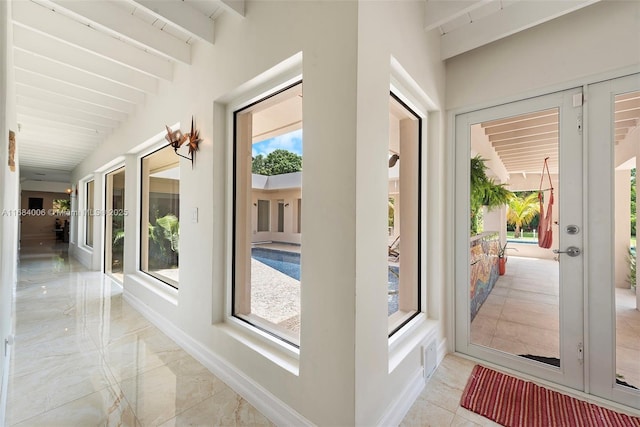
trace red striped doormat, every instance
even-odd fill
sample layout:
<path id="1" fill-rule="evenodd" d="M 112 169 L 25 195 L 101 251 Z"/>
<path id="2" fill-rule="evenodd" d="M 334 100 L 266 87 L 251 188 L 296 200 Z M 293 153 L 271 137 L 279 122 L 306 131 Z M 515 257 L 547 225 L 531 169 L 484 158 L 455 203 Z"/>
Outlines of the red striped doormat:
<path id="1" fill-rule="evenodd" d="M 461 406 L 507 427 L 568 426 L 602 426 L 623 427 L 640 426 L 640 418 L 623 414 L 544 388 L 533 383 L 512 377 L 482 366 L 476 365 L 473 369 L 461 399 Z"/>

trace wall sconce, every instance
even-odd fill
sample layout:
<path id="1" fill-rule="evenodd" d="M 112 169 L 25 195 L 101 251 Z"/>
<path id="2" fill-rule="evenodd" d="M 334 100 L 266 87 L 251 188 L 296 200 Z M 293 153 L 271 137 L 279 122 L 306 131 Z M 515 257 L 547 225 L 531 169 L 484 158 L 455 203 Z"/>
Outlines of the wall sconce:
<path id="1" fill-rule="evenodd" d="M 287 203 L 283 206 L 288 207 L 289 205 L 289 203 Z"/>
<path id="2" fill-rule="evenodd" d="M 173 131 L 166 125 L 167 134 L 165 137 L 176 154 L 181 157 L 191 161 L 193 169 L 193 164 L 195 157 L 195 152 L 198 151 L 199 143 L 202 141 L 199 137 L 199 131 L 195 129 L 194 120 L 192 115 L 191 132 L 183 135 L 179 128 L 175 131 Z M 190 157 L 180 154 L 177 150 L 188 140 L 188 153 Z"/>
<path id="3" fill-rule="evenodd" d="M 389 168 L 390 168 L 394 167 L 399 159 L 400 158 L 398 154 L 393 154 L 389 159 L 388 164 Z"/>

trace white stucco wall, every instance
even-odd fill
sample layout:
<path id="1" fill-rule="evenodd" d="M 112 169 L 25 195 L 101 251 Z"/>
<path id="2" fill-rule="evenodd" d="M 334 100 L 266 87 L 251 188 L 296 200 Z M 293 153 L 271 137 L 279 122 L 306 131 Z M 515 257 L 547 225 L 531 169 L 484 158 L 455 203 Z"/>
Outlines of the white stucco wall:
<path id="1" fill-rule="evenodd" d="M 129 213 L 126 222 L 125 296 L 144 303 L 169 330 L 179 330 L 200 353 L 198 358 L 224 362 L 250 383 L 258 386 L 311 422 L 322 425 L 374 424 L 397 406 L 397 398 L 421 371 L 420 347 L 409 346 L 389 375 L 386 303 L 386 214 L 389 76 L 391 55 L 395 56 L 428 95 L 441 106 L 444 94 L 444 67 L 438 58 L 438 36 L 422 32 L 423 2 L 282 2 L 248 1 L 245 19 L 225 14 L 216 20 L 216 45 L 194 44 L 192 66 L 175 65 L 173 83 L 161 83 L 157 95 L 148 96 L 145 105 L 72 173 L 74 183 L 126 152 L 126 202 Z M 304 131 L 303 234 L 304 259 L 301 302 L 301 342 L 299 359 L 270 346 L 236 326 L 225 323 L 230 275 L 230 235 L 231 141 L 227 138 L 224 105 L 234 98 L 237 88 L 298 52 L 302 52 Z M 162 132 L 165 124 L 180 122 L 185 130 L 193 114 L 203 140 L 194 168 L 181 160 L 181 211 L 188 217 L 192 209 L 198 207 L 199 222 L 181 221 L 180 289 L 176 293 L 159 291 L 136 273 L 137 257 L 135 234 L 138 213 L 139 167 L 135 148 Z M 442 225 L 442 180 L 435 180 L 425 185 L 430 195 L 426 213 L 438 219 L 428 225 L 429 245 L 436 248 L 426 274 L 433 283 L 426 298 L 430 316 L 437 319 L 442 310 L 444 282 L 440 244 Z M 443 169 L 440 116 L 434 114 L 425 130 L 423 178 L 429 169 L 437 173 Z M 94 249 L 94 267 L 102 252 Z M 444 336 L 444 325 L 437 332 Z"/>
<path id="2" fill-rule="evenodd" d="M 11 16 L 11 6 L 9 2 L 0 2 L 0 9 L 0 166 L 0 186 L 2 190 L 0 201 L 0 211 L 9 213 L 2 216 L 0 222 L 1 261 L 0 268 L 0 336 L 2 348 L 0 352 L 0 425 L 4 425 L 10 357 L 5 356 L 4 343 L 13 332 L 14 325 L 12 321 L 14 300 L 13 293 L 16 281 L 17 267 L 18 225 L 19 218 L 9 212 L 16 212 L 19 206 L 19 156 L 17 147 L 15 157 L 16 169 L 12 173 L 8 166 L 8 137 L 10 129 L 16 133 L 16 146 L 19 147 L 20 139 L 18 131 L 15 101 L 15 90 L 13 74 L 13 44 L 10 20 Z"/>
<path id="3" fill-rule="evenodd" d="M 579 83 L 589 82 L 589 76 L 600 75 L 610 72 L 612 77 L 619 75 L 622 68 L 637 66 L 640 58 L 640 38 L 638 32 L 638 18 L 640 11 L 640 3 L 633 1 L 613 1 L 609 2 L 599 2 L 577 11 L 458 56 L 447 61 L 446 104 L 448 109 L 467 107 L 510 98 L 516 99 L 551 88 L 567 88 L 567 82 Z"/>
<path id="4" fill-rule="evenodd" d="M 424 310 L 430 319 L 434 319 L 438 343 L 443 344 L 444 326 L 442 320 L 446 278 L 444 274 L 446 243 L 443 238 L 444 220 L 444 173 L 441 116 L 437 112 L 444 102 L 444 68 L 439 59 L 439 35 L 435 32 L 426 33 L 422 30 L 424 10 L 421 2 L 360 2 L 358 36 L 358 88 L 356 182 L 356 323 L 356 425 L 372 425 L 380 423 L 391 402 L 400 400 L 399 391 L 415 380 L 421 365 L 421 344 L 426 340 L 427 328 L 415 336 L 418 345 L 407 346 L 399 363 L 399 351 L 389 350 L 389 341 L 385 333 L 387 326 L 386 312 L 387 306 L 386 280 L 387 268 L 387 232 L 387 218 L 389 123 L 389 90 L 390 58 L 394 57 L 418 87 L 417 91 L 430 98 L 432 104 L 424 107 L 434 110 L 423 122 L 422 146 L 423 150 L 423 212 L 423 250 L 421 258 L 423 281 L 427 286 L 422 294 Z"/>

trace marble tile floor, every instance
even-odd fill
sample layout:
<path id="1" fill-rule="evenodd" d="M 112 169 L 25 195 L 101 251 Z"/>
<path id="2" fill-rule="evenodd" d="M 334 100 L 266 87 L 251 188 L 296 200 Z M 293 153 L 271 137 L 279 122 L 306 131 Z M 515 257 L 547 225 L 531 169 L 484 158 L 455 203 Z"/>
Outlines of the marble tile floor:
<path id="1" fill-rule="evenodd" d="M 559 358 L 559 292 L 558 265 L 557 261 L 510 256 L 507 265 L 507 273 L 499 278 L 489 296 L 478 312 L 471 325 L 471 342 L 513 354 L 528 354 L 555 358 Z M 616 355 L 617 374 L 630 384 L 640 387 L 640 311 L 635 309 L 635 295 L 631 289 L 616 288 Z"/>
<path id="2" fill-rule="evenodd" d="M 11 426 L 122 426 L 247 425 L 274 425 L 246 401 L 123 301 L 121 287 L 102 273 L 88 271 L 67 256 L 65 248 L 43 251 L 41 247 L 21 252 L 15 307 L 16 333 L 10 370 L 6 425 Z"/>

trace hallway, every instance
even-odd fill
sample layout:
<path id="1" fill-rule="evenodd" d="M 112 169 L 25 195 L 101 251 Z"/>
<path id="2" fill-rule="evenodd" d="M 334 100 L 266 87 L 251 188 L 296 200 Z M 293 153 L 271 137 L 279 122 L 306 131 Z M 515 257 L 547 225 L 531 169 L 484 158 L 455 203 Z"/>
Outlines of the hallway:
<path id="1" fill-rule="evenodd" d="M 67 255 L 66 246 L 59 245 L 44 251 L 38 246 L 35 251 L 22 249 L 16 295 L 16 333 L 10 372 L 7 421 L 7 426 L 98 425 L 238 425 L 272 425 L 265 417 L 156 328 L 123 300 L 121 287 L 100 272 L 89 271 Z"/>

